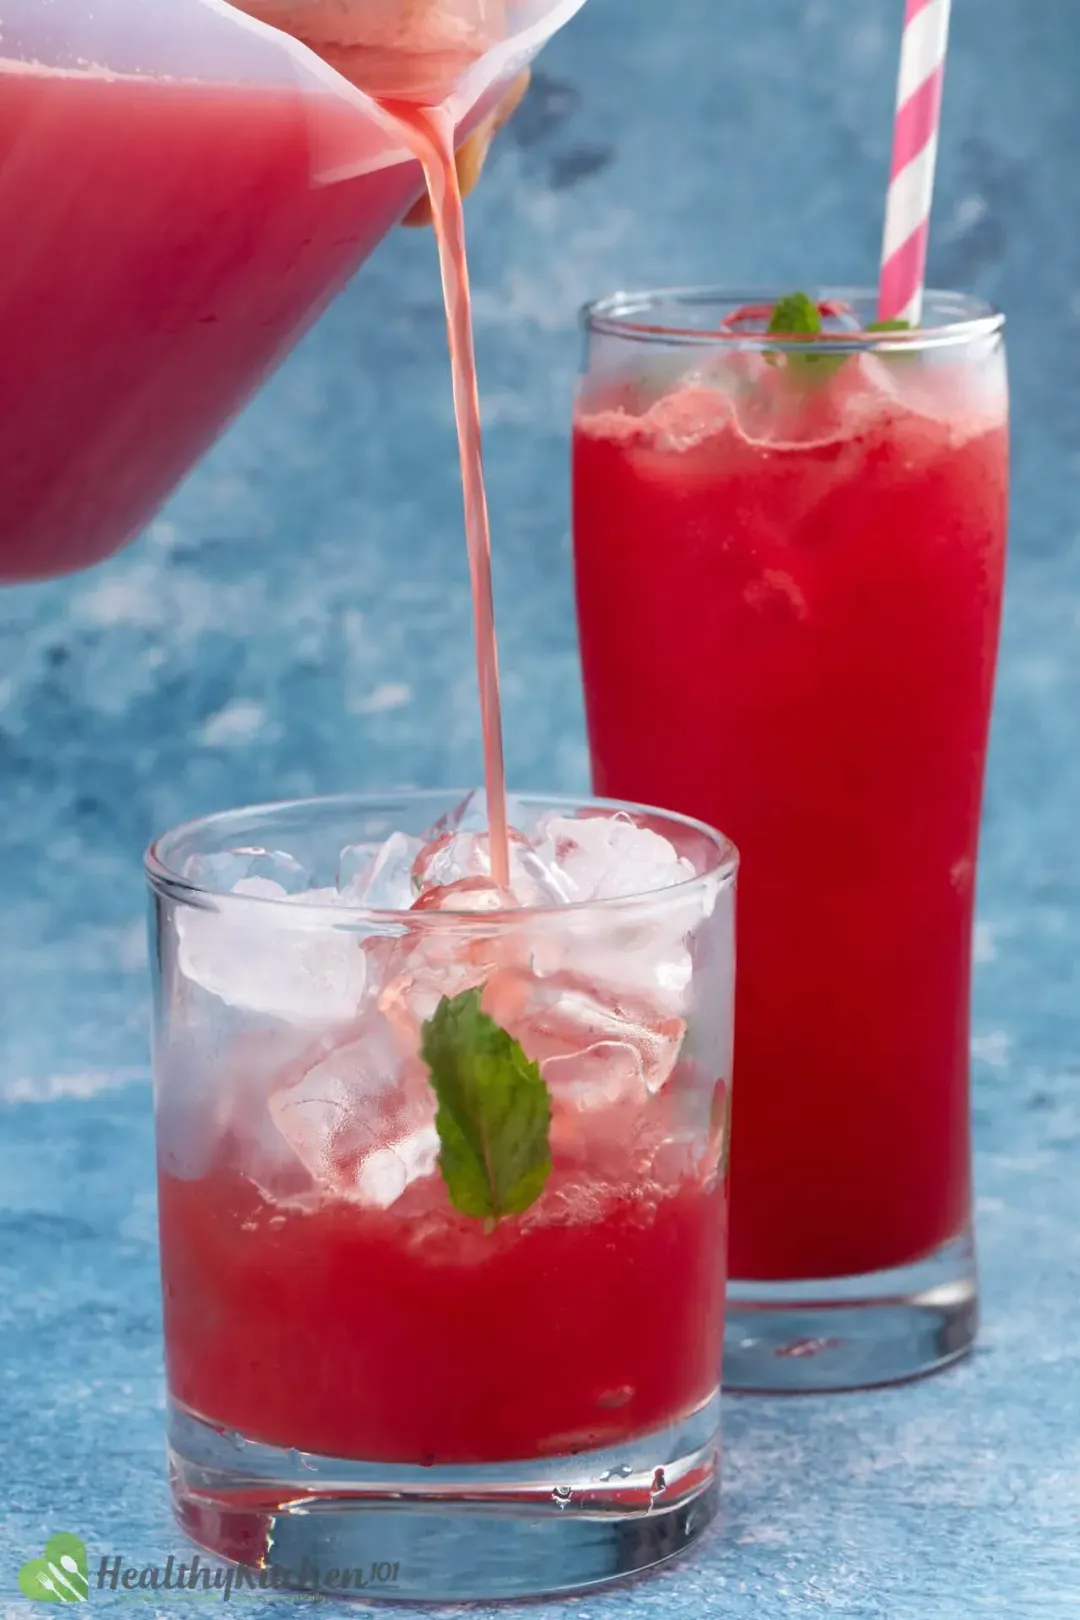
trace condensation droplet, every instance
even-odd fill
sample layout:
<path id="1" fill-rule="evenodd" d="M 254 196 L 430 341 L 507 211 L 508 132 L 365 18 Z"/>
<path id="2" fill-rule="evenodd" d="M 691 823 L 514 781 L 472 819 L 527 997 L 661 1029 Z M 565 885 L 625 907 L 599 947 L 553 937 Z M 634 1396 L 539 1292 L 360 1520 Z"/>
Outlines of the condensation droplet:
<path id="1" fill-rule="evenodd" d="M 650 1487 L 650 1495 L 655 1497 L 663 1493 L 667 1486 L 665 1473 L 663 1468 L 659 1468 L 655 1470 Z"/>
<path id="2" fill-rule="evenodd" d="M 561 1509 L 567 1506 L 571 1500 L 573 1492 L 571 1487 L 567 1485 L 560 1485 L 553 1488 L 552 1493 L 552 1498 Z"/>

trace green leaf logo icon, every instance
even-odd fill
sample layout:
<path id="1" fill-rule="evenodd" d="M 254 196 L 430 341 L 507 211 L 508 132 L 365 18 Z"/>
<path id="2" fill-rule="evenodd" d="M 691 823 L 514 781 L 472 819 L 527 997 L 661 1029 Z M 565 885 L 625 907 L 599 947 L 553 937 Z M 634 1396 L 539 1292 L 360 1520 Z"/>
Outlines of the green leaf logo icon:
<path id="1" fill-rule="evenodd" d="M 89 1591 L 86 1546 L 79 1537 L 62 1532 L 50 1538 L 41 1557 L 33 1559 L 24 1564 L 19 1573 L 19 1588 L 25 1596 L 33 1601 L 70 1603 L 87 1601 Z"/>

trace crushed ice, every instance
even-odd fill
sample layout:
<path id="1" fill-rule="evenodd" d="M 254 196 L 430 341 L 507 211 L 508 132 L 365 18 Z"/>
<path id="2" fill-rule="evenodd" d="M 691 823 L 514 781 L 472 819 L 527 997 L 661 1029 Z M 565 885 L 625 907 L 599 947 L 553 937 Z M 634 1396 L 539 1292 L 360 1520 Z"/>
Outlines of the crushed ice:
<path id="1" fill-rule="evenodd" d="M 420 1027 L 444 996 L 483 985 L 485 1009 L 516 1037 L 544 1074 L 553 1098 L 553 1147 L 575 1153 L 624 1142 L 637 1114 L 665 1088 L 681 1058 L 691 972 L 689 936 L 711 909 L 716 890 L 704 883 L 662 906 L 633 903 L 693 878 L 696 868 L 667 838 L 629 816 L 549 812 L 536 818 L 514 804 L 509 891 L 495 887 L 480 796 L 471 795 L 422 840 L 398 832 L 379 845 L 352 845 L 341 852 L 334 889 L 312 887 L 299 862 L 277 852 L 242 850 L 215 857 L 213 869 L 189 873 L 195 881 L 228 885 L 230 899 L 179 908 L 180 970 L 187 980 L 238 1010 L 322 1032 L 311 1059 L 278 1072 L 264 1095 L 274 1130 L 318 1188 L 384 1210 L 435 1174 L 438 1147 L 433 1093 L 418 1054 Z M 356 909 L 400 912 L 397 926 L 365 926 Z M 471 914 L 468 928 L 430 926 L 426 913 Z M 629 904 L 604 915 L 572 908 L 625 899 Z"/>

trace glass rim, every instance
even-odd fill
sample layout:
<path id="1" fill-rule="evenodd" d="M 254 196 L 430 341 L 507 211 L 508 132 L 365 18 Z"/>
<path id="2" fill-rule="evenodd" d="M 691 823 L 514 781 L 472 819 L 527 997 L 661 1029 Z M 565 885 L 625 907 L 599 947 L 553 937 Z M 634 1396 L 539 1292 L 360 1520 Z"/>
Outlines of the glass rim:
<path id="1" fill-rule="evenodd" d="M 823 349 L 833 353 L 895 351 L 915 352 L 960 346 L 998 335 L 1005 327 L 1005 315 L 989 302 L 968 294 L 927 288 L 924 304 L 941 309 L 947 318 L 940 324 L 903 331 L 873 332 L 862 331 L 777 335 L 718 327 L 709 330 L 638 318 L 660 308 L 709 305 L 740 307 L 744 305 L 773 304 L 792 290 L 766 286 L 728 286 L 722 283 L 629 290 L 620 290 L 581 306 L 580 319 L 585 331 L 647 344 L 681 345 L 688 348 L 725 346 L 746 351 Z M 810 288 L 810 298 L 839 303 L 876 302 L 879 293 L 875 286 L 827 286 Z"/>
<path id="2" fill-rule="evenodd" d="M 587 810 L 632 813 L 688 830 L 704 838 L 716 857 L 709 868 L 677 883 L 629 895 L 540 906 L 525 906 L 480 912 L 463 910 L 424 911 L 376 908 L 267 896 L 245 895 L 195 882 L 167 862 L 166 848 L 200 831 L 233 821 L 239 824 L 254 816 L 351 807 L 371 811 L 424 800 L 461 802 L 470 790 L 444 789 L 404 789 L 396 791 L 323 795 L 254 804 L 208 814 L 179 823 L 154 839 L 145 851 L 142 867 L 153 893 L 200 909 L 254 915 L 250 908 L 263 908 L 263 914 L 294 923 L 299 928 L 330 924 L 352 931 L 366 924 L 374 931 L 400 926 L 407 919 L 409 928 L 487 930 L 538 922 L 546 926 L 590 914 L 615 915 L 673 902 L 680 904 L 696 891 L 714 882 L 725 888 L 733 883 L 741 860 L 737 848 L 723 833 L 694 817 L 640 803 L 583 795 L 526 793 L 511 795 L 520 804 L 550 810 Z"/>

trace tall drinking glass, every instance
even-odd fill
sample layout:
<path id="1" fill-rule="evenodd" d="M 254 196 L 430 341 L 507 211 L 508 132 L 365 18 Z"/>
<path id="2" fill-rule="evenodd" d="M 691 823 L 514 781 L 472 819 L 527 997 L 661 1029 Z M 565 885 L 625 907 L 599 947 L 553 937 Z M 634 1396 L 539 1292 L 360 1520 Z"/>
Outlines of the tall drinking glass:
<path id="1" fill-rule="evenodd" d="M 324 800 L 243 810 L 193 823 L 161 838 L 149 854 L 156 975 L 155 1075 L 170 1467 L 177 1517 L 196 1541 L 274 1584 L 426 1600 L 536 1594 L 587 1585 L 661 1561 L 693 1541 L 715 1513 L 725 1262 L 735 851 L 718 835 L 690 820 L 613 804 L 520 800 L 514 805 L 512 896 L 492 884 L 486 832 L 446 793 Z"/>
<path id="2" fill-rule="evenodd" d="M 873 332 L 874 294 L 854 290 L 821 294 L 822 334 L 789 340 L 767 334 L 776 293 L 703 290 L 617 295 L 586 310 L 587 360 L 574 423 L 574 545 L 585 688 L 595 790 L 670 806 L 726 828 L 742 851 L 728 1339 L 724 1380 L 734 1388 L 806 1390 L 882 1383 L 924 1372 L 965 1352 L 976 1330 L 977 1290 L 972 1240 L 969 1117 L 969 988 L 978 827 L 1002 594 L 1007 512 L 1007 392 L 1001 316 L 971 299 L 928 294 L 922 330 Z"/>

